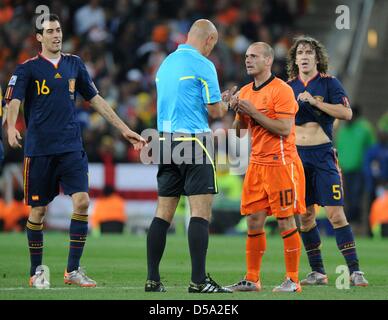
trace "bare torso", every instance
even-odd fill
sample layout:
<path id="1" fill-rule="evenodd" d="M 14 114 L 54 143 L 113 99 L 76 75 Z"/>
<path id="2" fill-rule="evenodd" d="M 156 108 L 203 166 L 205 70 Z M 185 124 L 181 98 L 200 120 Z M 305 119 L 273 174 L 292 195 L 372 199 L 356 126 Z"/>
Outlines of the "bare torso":
<path id="1" fill-rule="evenodd" d="M 325 133 L 319 124 L 315 122 L 308 122 L 296 127 L 296 145 L 303 146 L 311 146 L 318 145 L 330 142 L 329 138 Z"/>

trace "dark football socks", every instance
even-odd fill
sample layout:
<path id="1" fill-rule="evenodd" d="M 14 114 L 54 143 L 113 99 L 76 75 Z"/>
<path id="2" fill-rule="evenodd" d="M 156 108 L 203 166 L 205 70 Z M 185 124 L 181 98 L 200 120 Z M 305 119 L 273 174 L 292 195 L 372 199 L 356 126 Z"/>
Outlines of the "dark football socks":
<path id="1" fill-rule="evenodd" d="M 160 281 L 159 267 L 160 261 L 164 252 L 166 241 L 167 233 L 170 223 L 158 217 L 154 217 L 147 234 L 147 263 L 148 271 L 147 280 Z"/>
<path id="2" fill-rule="evenodd" d="M 33 223 L 28 220 L 26 225 L 26 229 L 28 241 L 30 256 L 31 267 L 30 268 L 30 276 L 34 275 L 37 267 L 42 264 L 43 250 L 43 223 Z"/>
<path id="3" fill-rule="evenodd" d="M 206 277 L 205 267 L 206 263 L 206 258 L 208 246 L 209 232 L 209 222 L 203 218 L 197 217 L 191 217 L 188 230 L 188 238 L 192 267 L 192 272 L 191 279 L 193 283 L 199 284 L 204 282 Z"/>
<path id="4" fill-rule="evenodd" d="M 300 232 L 303 242 L 308 258 L 311 269 L 322 274 L 326 274 L 324 269 L 322 257 L 320 248 L 321 246 L 321 241 L 319 231 L 316 225 L 313 228 L 306 232 Z"/>
<path id="5" fill-rule="evenodd" d="M 83 250 L 86 240 L 88 229 L 88 215 L 80 215 L 74 213 L 72 216 L 70 226 L 70 243 L 69 254 L 68 259 L 67 272 L 71 272 L 78 269 Z"/>
<path id="6" fill-rule="evenodd" d="M 334 229 L 337 245 L 344 257 L 348 266 L 351 275 L 354 271 L 359 271 L 359 263 L 356 251 L 355 243 L 352 231 L 350 225 L 346 225 L 346 226 Z"/>

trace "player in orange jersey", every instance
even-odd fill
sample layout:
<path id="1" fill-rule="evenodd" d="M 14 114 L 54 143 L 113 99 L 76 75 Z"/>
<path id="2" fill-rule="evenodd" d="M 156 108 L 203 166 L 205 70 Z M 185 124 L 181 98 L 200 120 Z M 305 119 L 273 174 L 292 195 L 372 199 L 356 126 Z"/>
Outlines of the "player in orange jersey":
<path id="1" fill-rule="evenodd" d="M 249 128 L 251 132 L 252 151 L 244 182 L 241 204 L 241 214 L 247 216 L 248 232 L 246 243 L 246 252 L 247 272 L 244 279 L 233 285 L 229 286 L 233 291 L 257 291 L 261 290 L 260 269 L 262 257 L 266 249 L 266 237 L 264 229 L 265 220 L 268 215 L 274 215 L 277 219 L 279 227 L 284 243 L 284 250 L 286 270 L 286 277 L 284 282 L 272 290 L 276 292 L 301 292 L 298 276 L 298 271 L 301 247 L 300 237 L 295 223 L 294 214 L 305 213 L 305 185 L 303 168 L 297 153 L 295 142 L 295 127 L 294 120 L 298 107 L 292 89 L 282 80 L 272 75 L 271 70 L 274 58 L 273 49 L 267 44 L 260 41 L 249 46 L 245 58 L 247 73 L 253 77 L 254 81 L 241 88 L 239 92 L 230 99 L 229 106 L 237 112 L 233 126 L 237 131 L 238 137 L 241 129 Z"/>

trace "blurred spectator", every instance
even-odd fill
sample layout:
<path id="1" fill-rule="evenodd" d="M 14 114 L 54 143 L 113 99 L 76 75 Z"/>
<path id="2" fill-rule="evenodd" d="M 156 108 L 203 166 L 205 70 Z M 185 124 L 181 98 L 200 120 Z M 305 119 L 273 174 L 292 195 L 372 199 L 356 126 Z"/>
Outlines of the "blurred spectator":
<path id="1" fill-rule="evenodd" d="M 5 0 L 0 2 L 0 25 L 3 25 L 9 22 L 12 18 L 14 14 L 14 9 L 11 5 L 10 1 Z"/>
<path id="2" fill-rule="evenodd" d="M 0 195 L 0 232 L 4 231 L 5 225 L 5 214 L 6 204 L 3 198 L 3 194 L 1 192 Z"/>
<path id="3" fill-rule="evenodd" d="M 348 221 L 358 223 L 362 222 L 362 204 L 363 196 L 365 191 L 363 173 L 363 161 L 366 150 L 374 144 L 376 139 L 374 133 L 372 125 L 361 115 L 361 108 L 355 104 L 352 108 L 353 114 L 352 120 L 343 122 L 337 132 L 335 141 L 338 152 L 339 160 L 344 180 L 345 200 L 345 209 Z"/>
<path id="4" fill-rule="evenodd" d="M 24 195 L 23 190 L 17 189 L 14 193 L 14 199 L 6 206 L 5 213 L 5 231 L 24 231 L 30 212 L 30 207 L 24 204 Z"/>
<path id="5" fill-rule="evenodd" d="M 299 12 L 292 10 L 296 5 L 289 6 L 287 1 L 262 0 L 258 1 L 240 0 L 218 0 L 213 2 L 190 0 L 164 0 L 136 1 L 120 0 L 106 1 L 96 0 L 68 1 L 52 0 L 49 4 L 51 12 L 59 14 L 65 34 L 63 50 L 82 57 L 97 87 L 112 107 L 116 109 L 123 120 L 135 130 L 140 132 L 144 129 L 156 127 L 156 109 L 155 74 L 162 60 L 180 44 L 185 42 L 188 29 L 197 18 L 207 18 L 213 20 L 219 29 L 219 41 L 210 58 L 215 63 L 221 85 L 225 88 L 228 81 L 234 81 L 240 87 L 250 80 L 246 76 L 244 64 L 244 54 L 247 47 L 252 41 L 268 41 L 275 45 L 277 55 L 274 70 L 277 76 L 284 78 L 284 56 L 294 35 L 292 29 L 292 22 Z M 0 1 L 0 84 L 5 88 L 17 64 L 37 54 L 39 47 L 34 39 L 35 35 L 31 23 L 36 8 L 41 2 L 37 0 L 27 0 L 9 1 Z M 121 137 L 110 130 L 103 119 L 81 99 L 77 99 L 77 105 L 80 109 L 78 115 L 87 152 L 90 162 L 101 162 L 108 157 L 102 157 L 99 148 L 105 135 L 110 135 L 114 140 L 113 162 L 139 162 L 139 155 L 122 142 Z M 6 150 L 6 162 L 23 162 L 22 150 Z M 24 131 L 22 116 L 18 122 L 18 130 Z M 279 9 L 285 20 L 279 16 Z"/>
<path id="6" fill-rule="evenodd" d="M 83 35 L 90 31 L 94 28 L 100 29 L 100 30 L 105 28 L 105 13 L 102 7 L 99 6 L 99 0 L 90 0 L 88 4 L 80 8 L 76 12 L 74 21 L 76 33 L 79 35 Z"/>
<path id="7" fill-rule="evenodd" d="M 385 182 L 385 188 L 384 193 L 375 199 L 372 204 L 370 214 L 370 225 L 372 232 L 374 236 L 378 236 L 379 232 L 383 237 L 388 237 L 388 182 Z"/>
<path id="8" fill-rule="evenodd" d="M 378 123 L 377 125 L 379 130 L 381 131 L 388 132 L 388 112 L 386 112 L 386 113 L 382 115 L 378 121 Z"/>
<path id="9" fill-rule="evenodd" d="M 364 165 L 364 173 L 366 185 L 369 195 L 369 204 L 368 208 L 370 208 L 374 200 L 384 192 L 384 185 L 387 180 L 388 182 L 388 126 L 386 126 L 387 123 L 388 113 L 379 120 L 378 125 L 378 139 L 377 143 L 368 149 L 365 156 Z"/>
<path id="10" fill-rule="evenodd" d="M 99 228 L 102 233 L 123 233 L 124 226 L 126 222 L 127 218 L 125 211 L 125 202 L 119 195 L 114 192 L 114 188 L 108 185 L 104 187 L 104 188 L 102 197 L 96 199 L 91 219 L 91 225 L 93 229 Z"/>
<path id="11" fill-rule="evenodd" d="M 11 53 L 12 55 L 11 49 L 6 45 L 4 36 L 5 36 L 3 31 L 0 31 L 0 70 L 3 69 L 4 66 L 7 60 L 11 58 Z M 1 12 L 0 14 L 1 16 Z"/>

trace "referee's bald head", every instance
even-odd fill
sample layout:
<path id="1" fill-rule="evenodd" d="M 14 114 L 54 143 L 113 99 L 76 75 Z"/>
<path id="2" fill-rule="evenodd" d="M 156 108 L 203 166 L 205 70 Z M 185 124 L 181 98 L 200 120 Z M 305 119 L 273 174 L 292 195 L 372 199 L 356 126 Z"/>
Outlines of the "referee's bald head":
<path id="1" fill-rule="evenodd" d="M 198 49 L 203 55 L 208 56 L 211 52 L 218 40 L 218 32 L 214 24 L 210 21 L 206 19 L 199 19 L 194 22 L 189 31 L 187 40 L 187 44 L 192 45 Z"/>
<path id="2" fill-rule="evenodd" d="M 218 35 L 217 29 L 216 28 L 212 22 L 206 19 L 199 19 L 194 22 L 190 29 L 188 34 L 188 38 L 193 37 L 195 37 L 204 39 L 208 37 L 208 36 L 212 34 L 216 34 Z"/>

